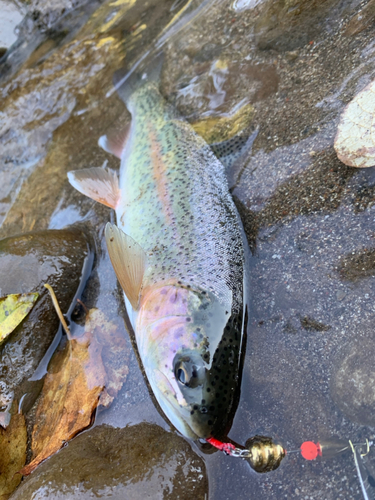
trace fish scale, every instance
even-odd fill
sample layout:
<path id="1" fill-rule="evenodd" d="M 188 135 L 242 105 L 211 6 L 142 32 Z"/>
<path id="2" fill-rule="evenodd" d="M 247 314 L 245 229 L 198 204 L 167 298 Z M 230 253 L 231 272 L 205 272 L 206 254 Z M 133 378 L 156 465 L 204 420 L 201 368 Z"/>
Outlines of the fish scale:
<path id="1" fill-rule="evenodd" d="M 153 283 L 176 278 L 186 285 L 193 285 L 211 290 L 217 297 L 225 297 L 243 278 L 243 243 L 236 210 L 229 193 L 223 166 L 211 151 L 208 145 L 184 122 L 177 119 L 175 110 L 163 100 L 155 86 L 149 83 L 133 94 L 128 103 L 129 110 L 135 118 L 122 162 L 124 166 L 120 178 L 120 187 L 124 192 L 124 206 L 117 208 L 118 224 L 125 233 L 133 237 L 148 254 L 149 262 L 145 282 Z M 159 178 L 155 173 L 155 162 L 159 162 L 162 166 Z M 160 181 L 165 183 L 166 196 L 162 197 L 160 191 Z M 158 152 L 156 157 L 154 142 L 158 145 Z"/>
<path id="2" fill-rule="evenodd" d="M 68 173 L 71 183 L 83 193 L 115 209 L 118 228 L 110 225 L 106 228 L 107 247 L 118 278 L 123 287 L 126 307 L 135 332 L 138 351 L 149 383 L 157 401 L 167 417 L 180 432 L 190 438 L 206 438 L 220 435 L 228 425 L 239 395 L 243 338 L 246 327 L 246 242 L 238 213 L 230 196 L 223 166 L 207 145 L 164 99 L 153 82 L 147 82 L 122 98 L 133 116 L 126 143 L 118 156 L 118 143 L 113 151 L 121 160 L 119 185 L 111 173 L 98 169 Z M 109 152 L 111 141 L 106 138 L 101 142 Z M 139 282 L 140 268 L 143 272 Z"/>

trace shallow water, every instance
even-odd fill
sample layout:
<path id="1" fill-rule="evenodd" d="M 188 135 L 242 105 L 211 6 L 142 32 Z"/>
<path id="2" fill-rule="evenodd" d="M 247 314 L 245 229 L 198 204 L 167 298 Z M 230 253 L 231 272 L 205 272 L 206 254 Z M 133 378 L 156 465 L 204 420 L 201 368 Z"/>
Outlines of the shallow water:
<path id="1" fill-rule="evenodd" d="M 1 237 L 38 229 L 58 229 L 81 221 L 95 238 L 96 264 L 82 297 L 88 307 L 100 307 L 122 326 L 123 302 L 104 246 L 103 227 L 114 214 L 72 190 L 65 175 L 69 170 L 104 164 L 116 169 L 119 162 L 97 147 L 97 140 L 114 123 L 125 123 L 130 117 L 112 88 L 112 73 L 125 65 L 128 69 L 153 47 L 162 47 L 165 54 L 160 90 L 210 143 L 227 139 L 244 128 L 256 138 L 247 157 L 234 163 L 228 177 L 252 250 L 250 315 L 240 401 L 228 438 L 242 445 L 254 434 L 268 435 L 280 441 L 287 450 L 298 448 L 303 441 L 335 436 L 359 441 L 372 435 L 375 424 L 373 298 L 375 289 L 374 230 L 375 175 L 372 168 L 361 171 L 343 165 L 332 150 L 338 119 L 346 103 L 375 76 L 373 2 L 346 1 L 236 2 L 222 1 L 188 2 L 119 0 L 86 7 L 61 19 L 49 32 L 31 31 L 24 42 L 13 47 L 0 66 L 3 73 L 0 104 Z M 130 344 L 129 374 L 124 387 L 110 409 L 97 414 L 94 429 L 85 432 L 36 470 L 19 488 L 13 498 L 72 498 L 107 497 L 130 498 L 279 498 L 362 499 L 351 455 L 343 455 L 328 461 L 305 462 L 299 454 L 288 454 L 277 471 L 259 475 L 245 463 L 178 437 L 156 409 Z M 103 450 L 100 440 L 111 441 L 130 443 L 128 455 L 114 446 L 112 463 L 110 446 Z M 130 455 L 135 470 L 119 474 Z M 88 453 L 76 456 L 81 445 Z M 101 452 L 109 464 L 104 467 Z"/>

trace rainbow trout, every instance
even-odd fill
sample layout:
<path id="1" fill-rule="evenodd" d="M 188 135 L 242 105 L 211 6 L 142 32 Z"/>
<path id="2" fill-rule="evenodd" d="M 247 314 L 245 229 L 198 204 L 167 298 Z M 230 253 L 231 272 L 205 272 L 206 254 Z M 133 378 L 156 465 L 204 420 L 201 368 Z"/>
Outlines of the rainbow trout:
<path id="1" fill-rule="evenodd" d="M 123 98 L 132 116 L 131 124 L 121 140 L 102 137 L 98 143 L 121 159 L 120 177 L 100 167 L 68 172 L 70 183 L 80 192 L 116 210 L 117 226 L 107 223 L 105 234 L 109 255 L 119 281 L 123 289 L 128 313 L 135 332 L 137 346 L 149 384 L 162 410 L 178 431 L 190 438 L 208 438 L 223 432 L 236 405 L 240 375 L 241 350 L 245 325 L 245 242 L 239 216 L 229 192 L 223 166 L 208 146 L 163 98 L 154 84 L 147 82 Z"/>

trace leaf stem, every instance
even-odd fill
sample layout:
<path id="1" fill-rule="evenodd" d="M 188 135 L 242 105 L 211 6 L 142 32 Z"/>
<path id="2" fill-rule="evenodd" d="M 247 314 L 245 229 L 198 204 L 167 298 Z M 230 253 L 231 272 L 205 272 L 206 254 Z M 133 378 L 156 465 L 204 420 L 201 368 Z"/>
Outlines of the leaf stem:
<path id="1" fill-rule="evenodd" d="M 62 313 L 57 299 L 53 289 L 49 284 L 44 284 L 44 287 L 47 288 L 51 296 L 53 304 L 55 308 L 56 312 L 65 331 L 69 341 L 71 341 L 72 337 L 68 326 Z"/>
<path id="2" fill-rule="evenodd" d="M 78 298 L 77 297 L 77 302 L 82 306 L 87 316 L 88 313 L 89 315 L 89 311 L 85 304 Z"/>

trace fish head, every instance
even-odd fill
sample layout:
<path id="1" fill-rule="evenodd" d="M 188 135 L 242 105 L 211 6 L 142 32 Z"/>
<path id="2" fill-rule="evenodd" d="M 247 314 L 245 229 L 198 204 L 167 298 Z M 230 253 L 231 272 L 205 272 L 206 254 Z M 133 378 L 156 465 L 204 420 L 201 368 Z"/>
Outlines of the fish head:
<path id="1" fill-rule="evenodd" d="M 158 287 L 154 287 L 143 296 L 136 324 L 137 344 L 147 378 L 160 407 L 171 422 L 183 435 L 194 439 L 211 437 L 221 432 L 233 407 L 238 384 L 242 333 L 242 312 L 233 315 L 232 293 L 225 298 L 218 299 L 213 293 L 182 286 L 166 285 Z"/>

